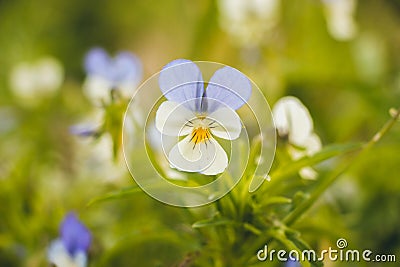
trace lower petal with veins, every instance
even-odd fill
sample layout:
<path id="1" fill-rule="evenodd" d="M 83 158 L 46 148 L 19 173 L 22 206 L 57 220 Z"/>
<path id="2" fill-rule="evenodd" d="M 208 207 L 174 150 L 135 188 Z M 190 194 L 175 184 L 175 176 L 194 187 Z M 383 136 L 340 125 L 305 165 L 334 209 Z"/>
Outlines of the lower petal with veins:
<path id="1" fill-rule="evenodd" d="M 172 167 L 182 171 L 193 172 L 199 172 L 206 175 L 215 175 L 224 171 L 228 164 L 228 158 L 226 153 L 216 140 L 212 137 L 206 141 L 195 145 L 194 142 L 190 141 L 191 136 L 188 135 L 172 148 L 168 158 Z"/>

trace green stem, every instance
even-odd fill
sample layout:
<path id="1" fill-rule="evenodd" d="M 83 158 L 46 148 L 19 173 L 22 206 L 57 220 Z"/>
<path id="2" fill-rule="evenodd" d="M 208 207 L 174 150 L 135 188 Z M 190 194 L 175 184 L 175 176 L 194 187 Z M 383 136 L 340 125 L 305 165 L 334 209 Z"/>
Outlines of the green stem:
<path id="1" fill-rule="evenodd" d="M 307 200 L 300 205 L 292 212 L 285 217 L 283 221 L 285 224 L 289 226 L 296 222 L 315 202 L 329 187 L 332 183 L 352 166 L 356 160 L 358 160 L 385 135 L 396 123 L 400 116 L 400 108 L 398 108 L 395 113 L 389 121 L 372 137 L 366 145 L 362 147 L 360 151 L 354 158 L 354 160 L 349 163 L 348 159 L 341 168 L 339 168 L 324 180 L 316 189 Z"/>
<path id="2" fill-rule="evenodd" d="M 392 128 L 400 118 L 400 106 L 394 113 L 392 116 L 391 120 L 388 121 L 373 137 L 366 145 L 366 148 L 370 148 L 371 147 L 375 144 Z"/>

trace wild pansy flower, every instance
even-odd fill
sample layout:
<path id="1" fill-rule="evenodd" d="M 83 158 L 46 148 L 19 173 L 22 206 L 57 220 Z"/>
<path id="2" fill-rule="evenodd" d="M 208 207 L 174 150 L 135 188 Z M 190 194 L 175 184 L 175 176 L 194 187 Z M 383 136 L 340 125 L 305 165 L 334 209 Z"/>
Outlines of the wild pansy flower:
<path id="1" fill-rule="evenodd" d="M 302 104 L 300 100 L 292 96 L 288 96 L 280 99 L 274 106 L 272 110 L 274 120 L 279 136 L 283 138 L 287 138 L 290 145 L 289 148 L 289 153 L 294 160 L 300 159 L 301 157 L 310 156 L 317 152 L 321 149 L 321 142 L 318 136 L 314 133 L 313 126 L 313 120 L 307 108 Z M 314 179 L 318 176 L 315 170 L 309 167 L 306 167 L 301 169 L 299 174 L 304 178 L 309 179 Z"/>
<path id="2" fill-rule="evenodd" d="M 23 62 L 14 66 L 11 72 L 10 79 L 10 86 L 14 95 L 26 105 L 36 105 L 44 97 L 52 96 L 61 87 L 64 77 L 64 71 L 62 65 L 57 59 L 50 57 L 44 57 L 34 62 Z"/>
<path id="3" fill-rule="evenodd" d="M 91 242 L 91 235 L 89 231 L 78 219 L 74 213 L 69 213 L 64 219 L 61 225 L 60 230 L 60 238 L 52 242 L 48 250 L 48 260 L 53 264 L 58 267 L 87 267 L 87 255 Z"/>
<path id="4" fill-rule="evenodd" d="M 357 0 L 322 0 L 325 8 L 325 13 L 329 32 L 333 38 L 342 41 L 350 40 L 354 37 L 357 31 L 357 27 L 356 23 L 354 19 L 354 14 L 356 10 Z"/>
<path id="5" fill-rule="evenodd" d="M 215 137 L 231 140 L 237 139 L 241 132 L 242 126 L 240 118 L 235 111 L 247 102 L 251 94 L 251 84 L 247 77 L 237 70 L 227 66 L 217 70 L 208 82 L 207 88 L 205 89 L 201 71 L 196 64 L 189 60 L 179 59 L 168 63 L 160 73 L 159 84 L 161 91 L 168 100 L 161 104 L 156 113 L 156 127 L 163 135 L 184 137 L 168 153 L 168 157 L 171 167 L 188 172 L 197 172 L 207 175 L 215 175 L 223 172 L 228 164 L 228 156 Z"/>
<path id="6" fill-rule="evenodd" d="M 90 100 L 97 104 L 101 102 L 109 103 L 115 95 L 128 99 L 131 98 L 142 77 L 142 66 L 140 60 L 132 53 L 125 51 L 120 52 L 113 58 L 108 55 L 106 51 L 101 48 L 94 48 L 86 54 L 84 65 L 88 76 L 84 85 L 84 92 Z"/>

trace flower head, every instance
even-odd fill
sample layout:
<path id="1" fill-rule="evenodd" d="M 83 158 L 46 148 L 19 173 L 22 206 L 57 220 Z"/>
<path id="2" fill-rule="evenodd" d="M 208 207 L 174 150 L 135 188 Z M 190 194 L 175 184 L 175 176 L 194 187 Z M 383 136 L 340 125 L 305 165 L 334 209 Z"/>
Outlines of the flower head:
<path id="1" fill-rule="evenodd" d="M 87 264 L 87 254 L 89 247 L 91 243 L 91 235 L 87 228 L 79 221 L 75 214 L 69 213 L 64 219 L 61 225 L 60 230 L 60 238 L 52 242 L 49 248 L 48 253 L 48 258 L 50 262 L 58 267 L 85 267 Z"/>
<path id="2" fill-rule="evenodd" d="M 274 106 L 272 111 L 273 113 L 274 120 L 279 136 L 287 138 L 290 145 L 289 150 L 290 155 L 295 160 L 307 155 L 310 156 L 317 152 L 321 149 L 321 142 L 318 136 L 314 133 L 313 126 L 313 121 L 307 108 L 302 104 L 300 100 L 292 96 L 288 96 L 280 99 Z M 317 174 L 314 170 L 308 167 L 300 169 L 300 174 L 303 178 L 307 178 L 311 179 L 316 178 Z"/>
<path id="3" fill-rule="evenodd" d="M 170 136 L 180 136 L 185 137 L 168 152 L 168 159 L 172 167 L 182 171 L 193 172 L 199 172 L 206 175 L 213 175 L 223 172 L 228 164 L 228 157 L 221 145 L 216 141 L 215 137 L 231 140 L 238 138 L 241 132 L 242 125 L 239 116 L 235 111 L 245 104 L 251 95 L 251 84 L 247 77 L 237 70 L 230 67 L 224 67 L 216 71 L 209 81 L 205 90 L 201 71 L 196 64 L 189 60 L 179 59 L 168 63 L 160 73 L 159 84 L 161 90 L 168 101 L 163 102 L 157 110 L 156 119 L 156 127 L 162 134 Z"/>
<path id="4" fill-rule="evenodd" d="M 140 61 L 136 56 L 129 52 L 124 51 L 119 53 L 113 58 L 108 55 L 106 51 L 101 48 L 94 48 L 87 53 L 84 64 L 88 77 L 84 86 L 84 92 L 93 102 L 104 101 L 109 102 L 113 90 L 117 91 L 121 96 L 129 99 L 142 78 L 142 66 Z"/>

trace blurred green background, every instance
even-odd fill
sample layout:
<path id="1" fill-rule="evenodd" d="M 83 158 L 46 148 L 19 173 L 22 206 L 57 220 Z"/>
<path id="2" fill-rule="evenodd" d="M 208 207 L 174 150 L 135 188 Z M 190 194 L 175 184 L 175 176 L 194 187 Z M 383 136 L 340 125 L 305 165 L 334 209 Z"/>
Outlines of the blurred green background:
<path id="1" fill-rule="evenodd" d="M 173 59 L 182 58 L 220 62 L 237 68 L 249 76 L 261 89 L 271 105 L 284 95 L 296 95 L 308 107 L 313 118 L 316 131 L 324 144 L 366 141 L 390 118 L 389 109 L 400 106 L 400 2 L 393 0 L 364 0 L 356 2 L 353 11 L 339 10 L 340 16 L 330 9 L 328 1 L 306 0 L 276 1 L 279 5 L 261 14 L 250 9 L 245 19 L 226 8 L 222 1 L 206 0 L 127 1 L 123 0 L 52 1 L 0 0 L 0 261 L 0 266 L 46 266 L 46 250 L 50 242 L 58 236 L 59 223 L 68 211 L 75 210 L 95 237 L 90 252 L 90 266 L 176 266 L 191 252 L 200 250 L 204 241 L 198 232 L 192 229 L 193 212 L 201 216 L 205 209 L 190 210 L 165 206 L 141 192 L 129 197 L 87 206 L 91 199 L 134 183 L 129 173 L 95 151 L 96 141 L 81 140 L 69 134 L 69 127 L 83 119 L 93 108 L 81 91 L 84 78 L 83 59 L 86 52 L 94 46 L 102 46 L 112 54 L 122 50 L 130 50 L 142 60 L 145 80 Z M 353 248 L 367 248 L 380 253 L 395 254 L 400 261 L 400 156 L 400 128 L 397 124 L 390 133 L 339 180 L 295 227 L 300 230 L 313 247 L 319 248 L 339 237 L 345 237 Z M 20 62 L 33 62 L 45 56 L 52 56 L 62 63 L 65 73 L 64 82 L 53 96 L 41 99 L 39 104 L 32 105 L 16 96 L 10 83 L 11 70 Z M 340 28 L 354 27 L 353 32 L 339 34 L 328 27 L 336 22 Z M 330 263 L 330 266 L 351 266 L 345 265 Z M 369 266 L 364 262 L 353 266 Z M 395 266 L 388 263 L 374 266 Z"/>

